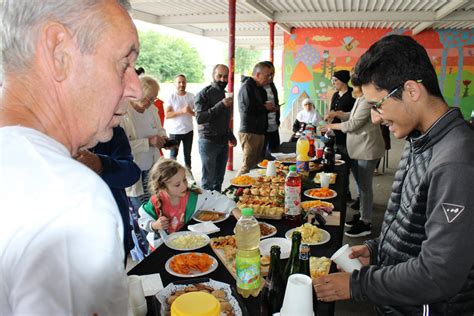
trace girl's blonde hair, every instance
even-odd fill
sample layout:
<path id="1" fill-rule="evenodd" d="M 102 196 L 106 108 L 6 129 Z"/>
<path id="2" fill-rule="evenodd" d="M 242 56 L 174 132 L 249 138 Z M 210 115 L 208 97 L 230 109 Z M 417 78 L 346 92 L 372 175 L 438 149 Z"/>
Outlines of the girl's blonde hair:
<path id="1" fill-rule="evenodd" d="M 148 185 L 148 189 L 151 194 L 158 196 L 160 190 L 166 190 L 166 182 L 170 180 L 174 176 L 181 170 L 185 171 L 186 169 L 180 164 L 176 161 L 171 159 L 160 158 L 153 166 L 149 172 Z M 200 195 L 201 191 L 197 188 L 191 188 L 190 190 Z"/>

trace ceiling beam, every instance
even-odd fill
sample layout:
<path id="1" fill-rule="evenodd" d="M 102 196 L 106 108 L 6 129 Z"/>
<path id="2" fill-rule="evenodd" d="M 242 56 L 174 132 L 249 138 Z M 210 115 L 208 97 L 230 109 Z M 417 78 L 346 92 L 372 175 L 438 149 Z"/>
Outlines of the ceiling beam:
<path id="1" fill-rule="evenodd" d="M 411 12 L 389 11 L 387 12 L 316 12 L 294 13 L 275 13 L 272 20 L 277 22 L 279 26 L 286 23 L 297 22 L 312 22 L 316 21 L 321 22 L 386 22 L 436 22 L 438 19 L 435 12 Z M 228 23 L 228 15 L 224 13 L 220 14 L 204 14 L 192 15 L 170 16 L 159 16 L 143 12 L 135 9 L 132 14 L 138 19 L 142 20 L 141 16 L 146 16 L 143 20 L 147 21 L 151 19 L 151 23 L 166 25 L 200 24 L 209 23 Z M 472 12 L 457 11 L 444 18 L 443 21 L 472 21 Z M 236 15 L 237 22 L 263 22 L 261 14 L 255 13 L 244 13 Z M 284 31 L 288 32 L 292 30 L 288 28 Z"/>
<path id="2" fill-rule="evenodd" d="M 417 25 L 412 31 L 413 35 L 415 35 L 421 32 L 425 29 L 433 25 L 435 22 L 440 20 L 444 18 L 452 13 L 457 9 L 465 4 L 470 0 L 455 0 L 448 3 L 440 9 L 439 10 L 435 12 L 435 21 L 427 22 L 423 22 Z"/>
<path id="3" fill-rule="evenodd" d="M 280 29 L 289 34 L 291 34 L 291 28 L 286 25 L 281 23 L 280 24 L 278 20 L 275 20 L 273 12 L 271 12 L 255 1 L 253 0 L 245 0 L 246 4 L 248 5 L 261 15 L 268 21 L 275 21 Z"/>
<path id="4" fill-rule="evenodd" d="M 266 29 L 236 29 L 236 37 L 243 36 L 257 36 L 268 37 L 270 32 Z M 203 36 L 215 37 L 224 36 L 228 36 L 228 31 L 224 29 L 222 30 L 205 30 Z M 276 31 L 275 33 L 275 37 L 283 35 L 281 31 L 280 32 Z"/>

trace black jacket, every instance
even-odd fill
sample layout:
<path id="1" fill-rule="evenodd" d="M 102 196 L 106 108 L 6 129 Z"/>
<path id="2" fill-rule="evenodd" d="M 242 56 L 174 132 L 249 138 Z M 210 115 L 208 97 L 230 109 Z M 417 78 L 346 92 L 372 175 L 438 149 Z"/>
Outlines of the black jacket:
<path id="1" fill-rule="evenodd" d="M 410 135 L 395 175 L 392 192 L 384 217 L 380 237 L 366 242 L 371 252 L 371 264 L 353 272 L 350 284 L 352 298 L 357 301 L 368 300 L 378 305 L 379 312 L 388 315 L 422 315 L 423 310 L 429 307 L 430 315 L 456 316 L 463 315 L 474 315 L 474 192 L 471 181 L 474 177 L 474 133 L 466 123 L 458 109 L 452 109 L 445 114 L 423 135 Z"/>
<path id="2" fill-rule="evenodd" d="M 140 179 L 141 171 L 133 160 L 131 149 L 128 139 L 123 129 L 119 126 L 113 128 L 113 135 L 111 140 L 105 143 L 100 143 L 90 150 L 100 158 L 102 165 L 102 170 L 101 177 L 109 187 L 118 206 L 123 223 L 124 233 L 124 237 L 125 257 L 133 247 L 133 243 L 131 240 L 129 206 L 128 199 L 126 195 L 125 188 L 131 186 Z"/>
<path id="3" fill-rule="evenodd" d="M 333 111 L 337 111 L 350 112 L 354 106 L 355 100 L 352 95 L 353 88 L 348 86 L 348 91 L 340 97 L 338 92 L 336 91 L 333 95 L 331 99 L 331 103 L 330 110 Z M 336 145 L 346 146 L 346 134 L 339 130 L 334 130 L 336 138 Z M 338 118 L 334 118 L 332 123 L 339 123 L 342 121 Z"/>
<path id="4" fill-rule="evenodd" d="M 225 90 L 221 90 L 215 83 L 213 83 L 201 90 L 197 95 L 195 99 L 195 108 L 196 118 L 198 125 L 198 129 L 199 137 L 211 140 L 217 143 L 227 143 L 228 140 L 235 139 L 229 127 L 229 125 L 231 114 L 231 109 L 226 107 L 222 101 L 225 97 Z"/>
<path id="5" fill-rule="evenodd" d="M 255 81 L 252 77 L 244 77 L 242 80 L 242 84 L 238 96 L 239 111 L 241 120 L 239 132 L 246 133 L 265 134 L 268 125 L 267 116 L 267 111 L 264 106 L 264 102 L 266 101 L 266 91 L 262 87 L 258 87 Z"/>

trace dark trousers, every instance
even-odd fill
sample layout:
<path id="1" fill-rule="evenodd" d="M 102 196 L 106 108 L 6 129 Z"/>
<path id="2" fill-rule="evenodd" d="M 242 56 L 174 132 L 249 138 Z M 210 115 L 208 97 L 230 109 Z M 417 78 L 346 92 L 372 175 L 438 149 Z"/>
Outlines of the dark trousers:
<path id="1" fill-rule="evenodd" d="M 347 194 L 349 198 L 350 194 L 349 184 L 350 172 L 350 167 L 352 163 L 352 159 L 350 158 L 348 154 L 346 145 L 344 144 L 336 144 L 336 153 L 340 154 L 341 155 L 341 159 L 344 160 L 348 167 L 346 168 L 347 172 L 347 177 L 348 181 L 347 182 L 347 187 L 343 189 L 345 190 L 343 192 L 345 191 Z"/>
<path id="2" fill-rule="evenodd" d="M 182 134 L 171 134 L 170 133 L 169 138 L 178 141 L 178 145 L 174 147 L 170 150 L 170 158 L 176 160 L 176 159 L 178 155 L 179 148 L 181 141 L 183 144 L 183 148 L 185 164 L 188 169 L 191 169 L 191 154 L 193 139 L 193 131 L 188 132 L 190 133 Z"/>
<path id="3" fill-rule="evenodd" d="M 276 131 L 270 132 L 266 132 L 265 134 L 264 153 L 264 157 L 267 159 L 273 160 L 274 159 L 271 155 L 272 152 L 280 146 L 280 139 L 279 132 L 277 129 Z"/>
<path id="4" fill-rule="evenodd" d="M 224 178 L 228 155 L 228 143 L 217 143 L 207 139 L 201 138 L 198 140 L 199 148 L 202 164 L 202 173 L 201 186 L 203 189 L 221 191 Z"/>

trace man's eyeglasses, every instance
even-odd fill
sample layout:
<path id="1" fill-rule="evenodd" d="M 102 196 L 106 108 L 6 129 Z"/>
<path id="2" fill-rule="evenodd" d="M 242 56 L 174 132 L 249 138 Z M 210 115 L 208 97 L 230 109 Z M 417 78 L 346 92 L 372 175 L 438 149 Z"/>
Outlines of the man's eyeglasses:
<path id="1" fill-rule="evenodd" d="M 378 113 L 379 114 L 381 114 L 380 110 L 383 103 L 400 89 L 404 86 L 402 85 L 401 85 L 397 87 L 390 92 L 379 101 L 377 102 L 368 102 L 371 107 L 371 109 Z M 421 80 L 416 80 L 417 83 L 421 83 L 423 81 Z"/>
<path id="2" fill-rule="evenodd" d="M 369 105 L 371 105 L 371 109 L 375 111 L 379 114 L 381 114 L 380 109 L 383 103 L 390 97 L 399 90 L 402 86 L 398 86 L 398 87 L 394 89 L 381 99 L 380 101 L 376 102 L 369 102 Z"/>

